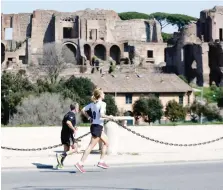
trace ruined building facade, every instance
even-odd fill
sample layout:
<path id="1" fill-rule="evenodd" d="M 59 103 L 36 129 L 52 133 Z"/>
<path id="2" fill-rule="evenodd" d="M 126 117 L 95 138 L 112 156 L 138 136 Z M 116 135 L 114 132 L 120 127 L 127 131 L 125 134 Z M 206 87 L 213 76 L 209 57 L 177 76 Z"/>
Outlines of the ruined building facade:
<path id="1" fill-rule="evenodd" d="M 184 75 L 188 80 L 190 82 L 196 79 L 196 83 L 200 86 L 205 85 L 211 85 L 214 81 L 218 86 L 222 85 L 223 77 L 223 6 L 217 6 L 212 9 L 208 10 L 204 10 L 200 12 L 200 17 L 197 22 L 192 23 L 187 26 L 180 32 L 174 34 L 174 41 L 175 45 L 171 47 L 167 47 L 165 51 L 165 59 L 167 66 L 166 65 L 167 72 L 174 72 L 180 75 Z"/>
<path id="2" fill-rule="evenodd" d="M 80 64 L 83 57 L 88 60 L 90 65 L 93 55 L 105 61 L 110 59 L 110 57 L 118 63 L 123 58 L 129 57 L 130 51 L 132 49 L 145 59 L 145 63 L 152 64 L 158 64 L 164 61 L 164 50 L 166 47 L 166 43 L 163 43 L 160 26 L 156 20 L 134 20 L 122 21 L 116 12 L 109 10 L 94 10 L 86 9 L 86 10 L 69 13 L 46 10 L 36 10 L 32 13 L 10 14 L 1 14 L 2 24 L 1 30 L 2 64 L 2 69 L 6 69 L 10 68 L 15 69 L 26 67 L 26 65 L 38 65 L 39 58 L 41 58 L 44 44 L 47 43 L 54 42 L 68 47 L 73 52 L 74 56 Z M 5 40 L 5 35 L 7 28 L 13 28 L 13 36 L 12 40 Z"/>

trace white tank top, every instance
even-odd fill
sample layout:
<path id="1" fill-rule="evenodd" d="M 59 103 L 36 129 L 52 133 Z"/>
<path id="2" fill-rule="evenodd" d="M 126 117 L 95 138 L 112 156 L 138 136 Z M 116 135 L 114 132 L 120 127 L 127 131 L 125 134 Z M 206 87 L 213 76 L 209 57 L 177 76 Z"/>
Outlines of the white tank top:
<path id="1" fill-rule="evenodd" d="M 101 101 L 97 101 L 96 103 L 93 102 L 89 104 L 82 109 L 85 111 L 89 111 L 87 110 L 91 109 L 93 120 L 92 124 L 97 124 L 103 126 L 104 124 L 104 119 L 101 118 L 101 114 L 106 114 L 106 103 L 100 100 Z"/>

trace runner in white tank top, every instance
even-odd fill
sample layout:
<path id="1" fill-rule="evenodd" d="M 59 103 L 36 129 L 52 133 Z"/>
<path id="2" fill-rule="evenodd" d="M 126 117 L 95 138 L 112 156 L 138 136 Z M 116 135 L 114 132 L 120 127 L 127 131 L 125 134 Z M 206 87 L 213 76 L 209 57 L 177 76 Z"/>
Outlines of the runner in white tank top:
<path id="1" fill-rule="evenodd" d="M 102 148 L 100 161 L 99 162 L 97 166 L 106 169 L 108 168 L 107 164 L 105 164 L 104 159 L 105 156 L 107 151 L 108 143 L 108 138 L 104 132 L 103 130 L 104 122 L 105 119 L 114 120 L 113 116 L 110 116 L 106 115 L 106 103 L 102 101 L 104 98 L 104 93 L 101 88 L 96 88 L 93 93 L 92 100 L 93 102 L 84 107 L 82 110 L 83 115 L 89 119 L 90 120 L 91 119 L 87 113 L 87 111 L 91 109 L 92 115 L 92 122 L 90 130 L 92 135 L 91 140 L 89 145 L 85 151 L 80 161 L 75 165 L 78 170 L 83 173 L 84 171 L 83 166 L 84 162 L 94 147 L 99 141 L 100 140 L 104 143 Z"/>
<path id="2" fill-rule="evenodd" d="M 86 112 L 87 111 L 90 109 L 91 109 L 92 115 L 92 124 L 97 124 L 103 126 L 104 124 L 104 118 L 101 117 L 101 113 L 103 115 L 105 115 L 106 111 L 106 103 L 101 100 L 98 101 L 94 103 L 95 102 L 93 102 L 84 107 L 83 110 L 84 111 Z"/>

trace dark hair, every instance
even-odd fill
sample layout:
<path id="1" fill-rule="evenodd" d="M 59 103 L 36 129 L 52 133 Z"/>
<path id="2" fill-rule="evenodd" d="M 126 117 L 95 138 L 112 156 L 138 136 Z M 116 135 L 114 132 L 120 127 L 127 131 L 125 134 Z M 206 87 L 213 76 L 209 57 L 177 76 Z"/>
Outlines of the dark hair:
<path id="1" fill-rule="evenodd" d="M 76 108 L 78 104 L 79 103 L 74 103 L 70 105 L 70 109 L 72 110 L 76 109 Z"/>

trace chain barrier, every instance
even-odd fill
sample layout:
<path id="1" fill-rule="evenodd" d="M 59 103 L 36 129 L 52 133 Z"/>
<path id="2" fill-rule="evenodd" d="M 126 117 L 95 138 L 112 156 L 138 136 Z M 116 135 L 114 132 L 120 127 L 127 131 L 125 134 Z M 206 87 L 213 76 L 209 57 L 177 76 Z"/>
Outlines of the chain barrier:
<path id="1" fill-rule="evenodd" d="M 140 134 L 141 133 L 138 133 L 131 129 L 126 127 L 127 126 L 124 126 L 118 122 L 116 121 L 112 121 L 116 123 L 123 128 L 132 133 L 140 137 L 153 142 L 162 144 L 172 146 L 180 146 L 178 147 L 186 146 L 184 147 L 195 146 L 204 145 L 216 142 L 217 141 L 223 140 L 223 137 L 220 137 L 213 140 L 203 142 L 199 143 L 184 144 L 176 143 L 171 143 L 163 141 L 158 140 L 148 137 L 145 136 Z"/>
<path id="2" fill-rule="evenodd" d="M 216 142 L 222 140 L 223 140 L 223 137 L 216 138 L 216 139 L 199 143 L 182 144 L 178 143 L 171 143 L 154 139 L 140 134 L 133 130 L 124 126 L 120 123 L 117 121 L 112 121 L 118 124 L 120 126 L 133 134 L 134 134 L 140 137 L 153 142 L 170 146 L 178 146 L 180 147 L 185 146 L 183 147 L 195 146 L 204 145 Z M 28 149 L 20 148 L 14 148 L 1 146 L 2 149 L 18 151 L 38 151 L 50 149 L 56 148 L 62 146 L 62 144 L 58 144 L 58 145 L 51 146 L 40 148 L 26 148 Z M 81 139 L 86 136 L 90 134 L 90 132 L 87 133 L 81 136 L 76 139 L 75 138 L 75 142 L 82 141 L 79 139 Z M 108 122 L 107 120 L 106 124 Z"/>
<path id="3" fill-rule="evenodd" d="M 50 149 L 56 148 L 62 146 L 62 144 L 58 144 L 58 145 L 51 146 L 40 148 L 26 148 L 28 149 L 20 148 L 14 148 L 1 146 L 1 149 L 9 150 L 20 151 L 38 151 Z M 87 133 L 81 136 L 76 139 L 75 138 L 75 142 L 81 141 L 82 138 L 90 134 L 90 132 Z"/>

